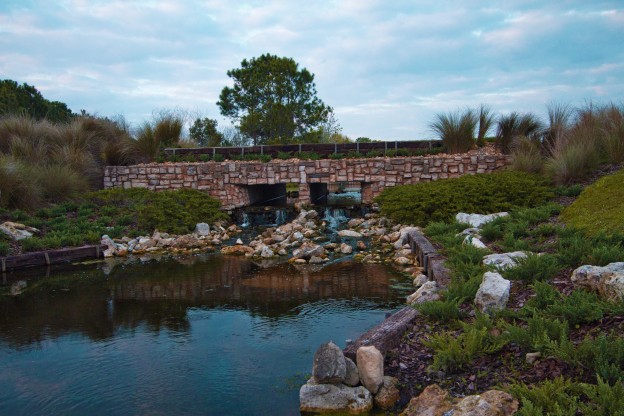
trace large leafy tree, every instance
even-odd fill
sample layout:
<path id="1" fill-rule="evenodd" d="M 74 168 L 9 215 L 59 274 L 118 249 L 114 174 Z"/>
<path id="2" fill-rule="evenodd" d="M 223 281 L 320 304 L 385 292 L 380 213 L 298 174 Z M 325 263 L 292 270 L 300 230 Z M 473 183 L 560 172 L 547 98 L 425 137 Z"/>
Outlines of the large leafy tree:
<path id="1" fill-rule="evenodd" d="M 6 79 L 0 81 L 0 116 L 12 114 L 26 114 L 38 120 L 45 118 L 54 122 L 67 122 L 71 120 L 74 115 L 65 103 L 45 99 L 39 91 L 34 87 L 26 83 L 20 85 L 15 81 Z"/>
<path id="2" fill-rule="evenodd" d="M 217 102 L 222 114 L 233 119 L 238 123 L 241 133 L 249 137 L 254 144 L 275 143 L 290 141 L 295 137 L 302 137 L 325 121 L 333 110 L 318 99 L 313 74 L 304 68 L 299 69 L 298 65 L 292 58 L 278 57 L 267 53 L 257 58 L 241 61 L 241 67 L 227 72 L 228 76 L 233 79 L 235 85 L 223 89 Z"/>

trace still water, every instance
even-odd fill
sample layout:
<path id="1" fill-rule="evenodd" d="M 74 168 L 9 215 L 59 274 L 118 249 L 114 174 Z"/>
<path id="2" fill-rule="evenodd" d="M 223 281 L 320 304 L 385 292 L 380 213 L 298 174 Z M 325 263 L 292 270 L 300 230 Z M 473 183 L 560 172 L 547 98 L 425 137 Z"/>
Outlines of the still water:
<path id="1" fill-rule="evenodd" d="M 400 308 L 403 294 L 390 288 L 397 277 L 381 265 L 366 265 L 348 261 L 334 263 L 320 270 L 299 270 L 288 264 L 263 268 L 245 259 L 215 254 L 114 266 L 99 265 L 40 276 L 41 272 L 30 272 L 30 276 L 3 275 L 4 291 L 21 279 L 28 282 L 22 295 L 0 297 L 0 415 L 289 415 L 298 414 L 298 389 L 310 375 L 314 351 L 322 343 L 331 340 L 341 346 L 383 320 L 386 313 Z"/>

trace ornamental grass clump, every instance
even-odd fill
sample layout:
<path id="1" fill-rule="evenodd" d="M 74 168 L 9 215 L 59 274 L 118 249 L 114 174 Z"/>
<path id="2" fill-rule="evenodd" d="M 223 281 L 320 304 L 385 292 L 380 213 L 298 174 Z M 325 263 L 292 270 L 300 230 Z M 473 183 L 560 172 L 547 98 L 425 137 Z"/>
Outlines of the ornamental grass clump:
<path id="1" fill-rule="evenodd" d="M 478 120 L 473 110 L 467 108 L 466 110 L 447 113 L 443 113 L 437 114 L 435 119 L 430 125 L 431 130 L 438 135 L 447 151 L 451 153 L 462 153 L 472 149 L 475 145 L 474 138 Z"/>

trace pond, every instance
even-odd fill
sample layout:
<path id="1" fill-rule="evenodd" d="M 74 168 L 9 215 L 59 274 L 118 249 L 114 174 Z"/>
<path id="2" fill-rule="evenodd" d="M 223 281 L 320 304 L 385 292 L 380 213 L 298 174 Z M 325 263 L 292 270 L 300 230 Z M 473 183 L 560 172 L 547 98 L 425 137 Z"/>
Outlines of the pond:
<path id="1" fill-rule="evenodd" d="M 111 267 L 104 263 L 51 273 L 32 271 L 26 276 L 3 274 L 3 289 L 28 284 L 21 295 L 0 297 L 0 414 L 129 415 L 139 414 L 298 415 L 298 390 L 310 375 L 314 351 L 320 344 L 332 340 L 343 348 L 347 339 L 354 339 L 384 319 L 386 314 L 401 307 L 404 293 L 391 288 L 398 277 L 382 265 L 362 264 L 348 260 L 331 264 L 317 271 L 299 270 L 288 263 L 264 268 L 242 258 L 209 254 Z"/>

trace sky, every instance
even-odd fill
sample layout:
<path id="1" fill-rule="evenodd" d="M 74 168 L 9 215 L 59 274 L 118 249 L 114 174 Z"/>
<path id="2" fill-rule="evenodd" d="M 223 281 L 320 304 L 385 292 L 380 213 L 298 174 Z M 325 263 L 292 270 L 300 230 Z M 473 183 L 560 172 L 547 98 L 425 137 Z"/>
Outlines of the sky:
<path id="1" fill-rule="evenodd" d="M 384 140 L 412 140 L 435 137 L 429 126 L 436 114 L 487 104 L 497 113 L 532 112 L 545 117 L 547 104 L 558 103 L 579 107 L 590 104 L 624 103 L 624 1 L 581 0 L 521 1 L 321 0 L 226 1 L 222 0 L 0 0 L 0 77 L 34 85 L 47 99 L 65 102 L 75 113 L 83 109 L 92 114 L 110 117 L 123 115 L 133 126 L 152 119 L 154 111 L 179 109 L 193 117 L 214 117 L 224 127 L 232 124 L 220 114 L 216 104 L 222 89 L 232 83 L 226 71 L 240 67 L 241 61 L 267 53 L 291 58 L 314 74 L 318 98 L 333 108 L 343 133 L 353 139 L 361 137 Z"/>

